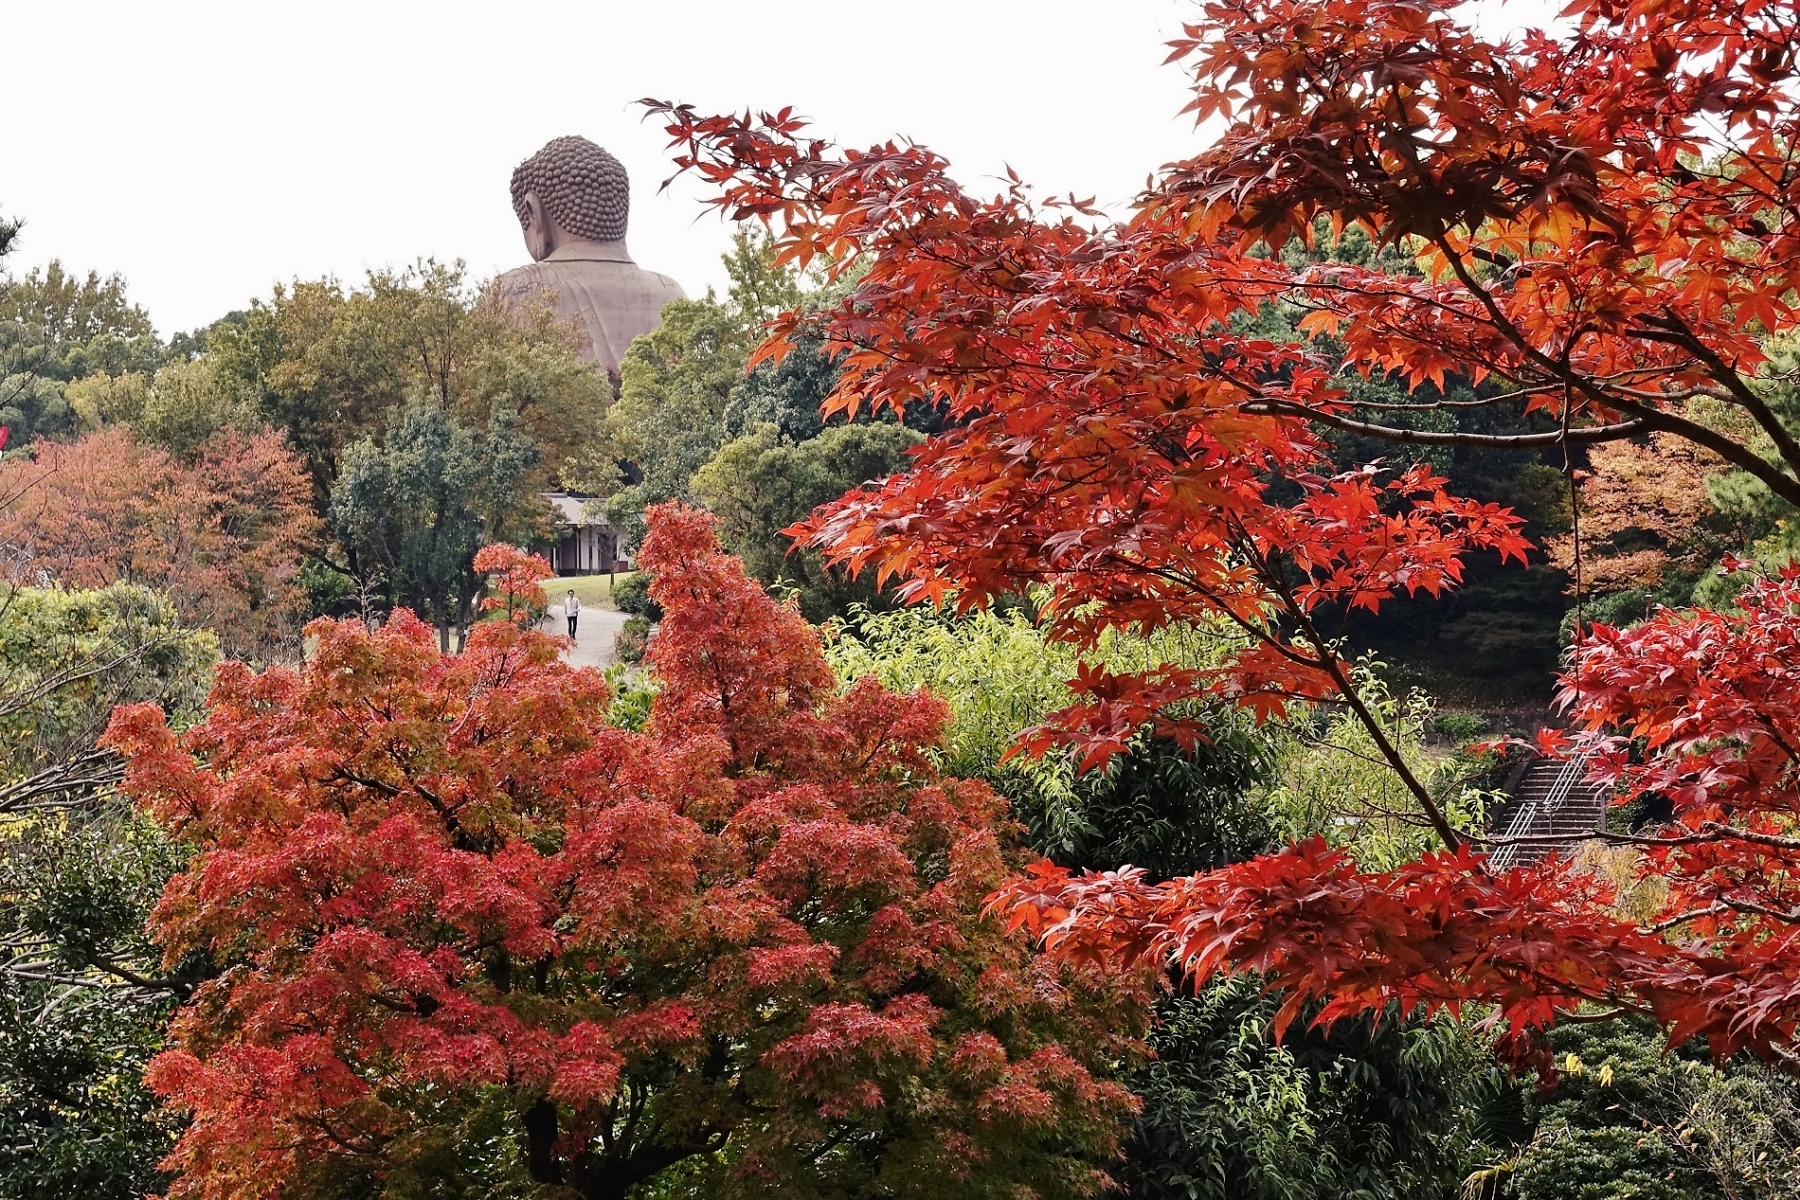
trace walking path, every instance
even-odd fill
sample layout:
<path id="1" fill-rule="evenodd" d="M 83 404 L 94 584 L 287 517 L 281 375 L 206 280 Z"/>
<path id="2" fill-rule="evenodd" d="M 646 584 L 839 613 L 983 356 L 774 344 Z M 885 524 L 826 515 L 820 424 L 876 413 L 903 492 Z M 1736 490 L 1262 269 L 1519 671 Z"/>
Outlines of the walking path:
<path id="1" fill-rule="evenodd" d="M 584 604 L 579 612 L 575 646 L 565 652 L 564 658 L 570 665 L 604 667 L 616 663 L 615 638 L 627 619 L 627 614 Z M 557 634 L 567 634 L 567 625 L 562 604 L 554 604 L 550 608 L 544 623 L 545 631 Z"/>

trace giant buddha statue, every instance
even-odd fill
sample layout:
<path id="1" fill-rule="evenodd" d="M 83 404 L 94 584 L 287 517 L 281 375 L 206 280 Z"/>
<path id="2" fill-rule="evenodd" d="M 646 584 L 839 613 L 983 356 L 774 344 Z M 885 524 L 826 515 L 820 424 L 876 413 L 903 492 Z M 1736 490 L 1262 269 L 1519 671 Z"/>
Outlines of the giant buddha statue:
<path id="1" fill-rule="evenodd" d="M 625 246 L 629 209 L 628 176 L 622 164 L 604 149 L 583 137 L 557 137 L 516 168 L 511 179 L 511 196 L 533 264 L 503 273 L 496 282 L 504 299 L 515 306 L 535 300 L 553 302 L 558 317 L 575 319 L 588 339 L 585 355 L 616 377 L 620 362 L 633 338 L 657 328 L 664 304 L 686 296 L 674 279 L 637 267 Z"/>

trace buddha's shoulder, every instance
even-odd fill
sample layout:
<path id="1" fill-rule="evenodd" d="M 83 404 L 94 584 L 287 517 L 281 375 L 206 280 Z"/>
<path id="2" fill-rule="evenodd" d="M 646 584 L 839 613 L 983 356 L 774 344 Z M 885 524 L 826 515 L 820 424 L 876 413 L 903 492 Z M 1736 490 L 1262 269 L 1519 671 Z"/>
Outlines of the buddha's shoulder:
<path id="1" fill-rule="evenodd" d="M 505 296 L 523 296 L 547 289 L 554 290 L 556 283 L 555 274 L 546 270 L 544 264 L 534 262 L 502 272 L 493 278 L 492 286 Z"/>
<path id="2" fill-rule="evenodd" d="M 688 299 L 687 294 L 680 284 L 671 277 L 653 271 L 643 270 L 643 274 L 646 278 L 646 282 L 661 292 L 666 300 Z"/>
<path id="3" fill-rule="evenodd" d="M 494 285 L 502 295 L 511 298 L 543 293 L 562 294 L 572 286 L 609 291 L 621 288 L 638 295 L 654 297 L 658 307 L 670 300 L 687 298 L 685 290 L 671 277 L 645 269 L 628 260 L 559 259 L 536 262 L 504 272 L 495 277 Z"/>

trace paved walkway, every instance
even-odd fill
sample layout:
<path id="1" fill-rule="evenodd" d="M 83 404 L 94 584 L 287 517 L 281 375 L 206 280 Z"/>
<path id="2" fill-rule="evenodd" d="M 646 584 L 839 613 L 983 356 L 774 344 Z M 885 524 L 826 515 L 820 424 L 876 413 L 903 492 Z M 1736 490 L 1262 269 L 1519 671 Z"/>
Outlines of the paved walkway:
<path id="1" fill-rule="evenodd" d="M 604 667 L 616 663 L 615 638 L 627 619 L 626 613 L 584 605 L 578 616 L 576 645 L 565 653 L 565 660 L 572 665 Z M 550 608 L 543 627 L 554 634 L 566 634 L 567 626 L 562 604 L 554 604 Z"/>

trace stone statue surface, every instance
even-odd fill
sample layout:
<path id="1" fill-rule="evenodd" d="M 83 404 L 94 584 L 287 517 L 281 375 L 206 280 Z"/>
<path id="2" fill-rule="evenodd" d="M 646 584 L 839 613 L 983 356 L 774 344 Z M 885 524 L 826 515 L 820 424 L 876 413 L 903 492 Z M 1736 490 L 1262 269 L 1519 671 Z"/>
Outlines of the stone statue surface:
<path id="1" fill-rule="evenodd" d="M 558 317 L 575 319 L 588 338 L 584 355 L 615 376 L 631 340 L 658 327 L 663 305 L 686 294 L 672 278 L 637 267 L 625 245 L 629 211 L 628 178 L 624 166 L 604 149 L 582 137 L 560 137 L 551 141 L 515 169 L 511 181 L 511 195 L 533 263 L 501 274 L 495 283 L 508 304 L 552 301 Z"/>

